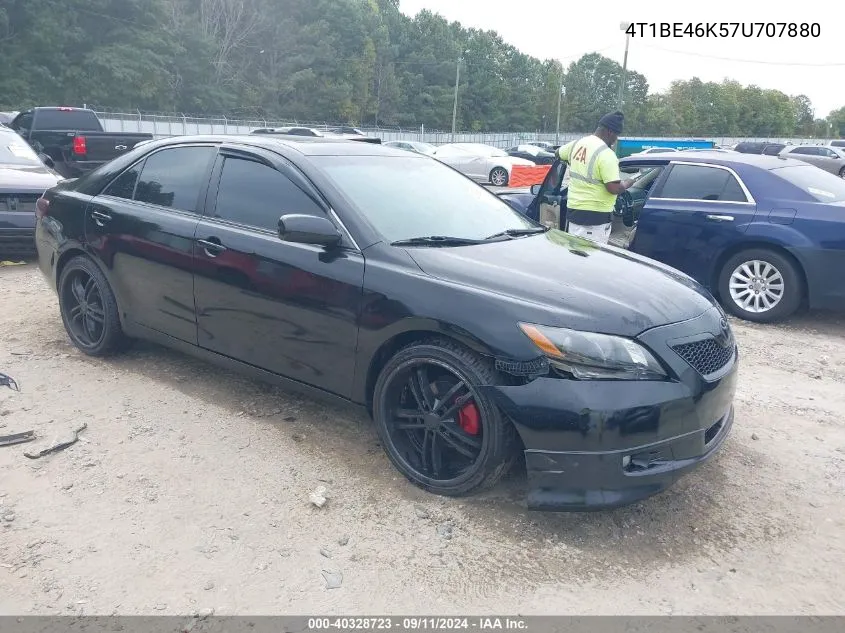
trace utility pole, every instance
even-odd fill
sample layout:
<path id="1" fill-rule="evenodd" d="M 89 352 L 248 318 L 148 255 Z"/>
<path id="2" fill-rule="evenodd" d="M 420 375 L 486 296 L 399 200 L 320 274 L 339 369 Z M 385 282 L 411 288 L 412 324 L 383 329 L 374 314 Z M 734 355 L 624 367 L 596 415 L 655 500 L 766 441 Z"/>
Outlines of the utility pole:
<path id="1" fill-rule="evenodd" d="M 630 34 L 627 33 L 630 23 L 626 22 L 622 22 L 620 25 L 621 31 L 626 32 L 626 41 L 623 61 L 621 82 L 619 87 L 618 100 L 618 110 L 622 110 L 625 89 L 627 78 L 627 64 L 630 38 Z"/>
<path id="2" fill-rule="evenodd" d="M 464 57 L 459 57 L 457 62 L 456 73 L 456 77 L 454 93 L 453 115 L 452 120 L 452 129 L 451 142 L 454 143 L 456 134 L 457 118 L 458 98 L 460 78 L 460 67 Z"/>
<path id="3" fill-rule="evenodd" d="M 561 71 L 561 77 L 560 88 L 558 97 L 557 112 L 557 122 L 556 127 L 555 146 L 560 144 L 559 136 L 560 138 L 560 130 L 561 112 L 562 100 L 565 90 L 563 83 L 563 71 Z"/>

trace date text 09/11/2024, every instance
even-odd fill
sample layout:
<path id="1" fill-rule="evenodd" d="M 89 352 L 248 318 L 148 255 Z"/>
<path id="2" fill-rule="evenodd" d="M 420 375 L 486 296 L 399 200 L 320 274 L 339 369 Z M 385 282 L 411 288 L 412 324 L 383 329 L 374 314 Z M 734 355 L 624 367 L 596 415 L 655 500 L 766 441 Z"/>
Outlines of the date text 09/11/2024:
<path id="1" fill-rule="evenodd" d="M 308 630 L 315 631 L 323 630 L 344 631 L 386 631 L 395 629 L 402 631 L 438 631 L 461 630 L 526 630 L 528 626 L 526 621 L 520 618 L 504 617 L 408 617 L 402 618 L 378 617 L 320 618 L 308 618 Z"/>
<path id="2" fill-rule="evenodd" d="M 675 38 L 733 38 L 737 37 L 750 38 L 818 38 L 821 34 L 820 23 L 770 22 L 730 22 L 680 23 L 658 22 L 654 23 L 642 22 L 627 23 L 625 31 L 630 37 Z"/>

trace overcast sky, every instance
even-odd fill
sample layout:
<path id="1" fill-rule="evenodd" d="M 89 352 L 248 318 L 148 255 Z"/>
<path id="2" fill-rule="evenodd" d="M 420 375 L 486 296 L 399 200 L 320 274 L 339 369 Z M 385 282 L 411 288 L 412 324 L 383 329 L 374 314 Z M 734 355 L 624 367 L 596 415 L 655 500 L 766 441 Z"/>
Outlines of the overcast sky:
<path id="1" fill-rule="evenodd" d="M 640 3 L 617 0 L 579 1 L 575 0 L 400 0 L 401 11 L 412 16 L 422 9 L 428 9 L 464 26 L 496 31 L 509 43 L 526 53 L 542 59 L 554 58 L 567 65 L 586 53 L 597 52 L 622 63 L 625 41 L 619 22 L 745 23 L 819 23 L 821 32 L 819 38 L 742 38 L 675 38 L 631 37 L 628 67 L 645 75 L 652 92 L 665 90 L 673 80 L 698 77 L 704 81 L 721 81 L 726 78 L 771 89 L 778 89 L 790 95 L 805 94 L 812 100 L 817 117 L 825 117 L 833 110 L 845 105 L 845 5 L 839 0 L 807 0 L 779 3 L 761 0 L 708 0 L 704 2 L 684 2 L 680 0 L 651 0 Z M 822 67 L 817 64 L 839 64 Z"/>

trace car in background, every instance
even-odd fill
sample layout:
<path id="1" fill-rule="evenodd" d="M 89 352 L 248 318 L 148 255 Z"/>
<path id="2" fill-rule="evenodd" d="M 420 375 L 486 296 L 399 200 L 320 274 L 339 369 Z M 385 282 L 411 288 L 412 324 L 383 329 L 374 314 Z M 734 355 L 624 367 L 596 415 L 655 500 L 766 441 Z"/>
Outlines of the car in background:
<path id="1" fill-rule="evenodd" d="M 751 154 L 758 154 L 776 156 L 788 145 L 780 143 L 749 141 L 744 141 L 737 144 L 733 147 L 733 151 L 740 153 Z"/>
<path id="2" fill-rule="evenodd" d="M 35 250 L 34 238 L 36 202 L 46 190 L 56 185 L 62 179 L 59 175 L 45 166 L 29 145 L 16 133 L 8 128 L 0 127 L 0 259 L 6 254 L 32 254 Z"/>
<path id="3" fill-rule="evenodd" d="M 508 155 L 530 161 L 536 165 L 551 165 L 555 159 L 555 153 L 547 151 L 535 145 L 529 144 L 515 146 L 507 150 Z"/>
<path id="4" fill-rule="evenodd" d="M 467 143 L 456 143 L 439 146 L 431 155 L 435 158 L 478 182 L 489 183 L 495 186 L 504 187 L 509 184 L 513 166 L 535 166 L 534 162 L 521 158 L 509 156 L 507 152 L 495 147 L 481 144 Z"/>
<path id="5" fill-rule="evenodd" d="M 353 127 L 349 126 L 337 126 L 339 127 L 330 128 L 329 131 L 334 134 L 344 135 L 348 135 L 367 136 L 364 132 L 358 128 Z"/>
<path id="6" fill-rule="evenodd" d="M 279 128 L 262 128 L 251 131 L 251 135 L 263 135 L 285 137 L 301 137 L 341 139 L 359 141 L 369 143 L 378 144 L 382 143 L 381 139 L 357 134 L 342 134 L 329 131 L 323 131 L 315 128 L 299 127 L 281 127 Z"/>
<path id="7" fill-rule="evenodd" d="M 803 161 L 836 175 L 841 178 L 845 178 L 845 150 L 833 146 L 817 145 L 800 145 L 786 148 L 779 154 L 785 157 Z"/>
<path id="8" fill-rule="evenodd" d="M 382 144 L 385 146 L 421 154 L 426 155 L 432 155 L 437 146 L 431 144 L 417 141 L 389 141 Z"/>
<path id="9" fill-rule="evenodd" d="M 529 141 L 524 144 L 534 146 L 548 152 L 553 153 L 561 146 L 550 143 L 541 141 Z"/>
<path id="10" fill-rule="evenodd" d="M 828 144 L 829 146 L 839 148 L 845 150 L 845 139 L 837 139 L 835 140 L 831 140 Z"/>
<path id="11" fill-rule="evenodd" d="M 107 132 L 94 111 L 87 108 L 62 107 L 36 107 L 19 113 L 9 125 L 14 130 L 29 144 L 44 163 L 65 178 L 76 178 L 131 150 L 139 141 L 154 138 L 150 133 Z"/>
<path id="12" fill-rule="evenodd" d="M 657 154 L 661 153 L 674 152 L 678 151 L 677 149 L 669 147 L 651 147 L 639 152 L 630 155 L 635 156 L 639 156 L 651 154 Z"/>
<path id="13" fill-rule="evenodd" d="M 5 127 L 10 127 L 11 123 L 14 119 L 17 116 L 18 112 L 0 112 L 0 126 Z"/>
<path id="14" fill-rule="evenodd" d="M 146 144 L 86 177 L 54 187 L 38 201 L 37 241 L 40 270 L 57 294 L 59 314 L 72 345 L 91 358 L 121 351 L 128 337 L 146 338 L 268 381 L 357 404 L 372 414 L 382 447 L 398 471 L 420 488 L 438 495 L 461 497 L 492 487 L 519 461 L 527 466 L 527 507 L 538 510 L 581 510 L 621 506 L 658 493 L 718 452 L 733 424 L 738 358 L 733 332 L 711 294 L 686 276 L 652 261 L 545 228 L 512 210 L 493 194 L 436 160 L 397 149 L 324 138 L 219 135 L 174 137 Z"/>
<path id="15" fill-rule="evenodd" d="M 710 289 L 728 311 L 747 321 L 770 322 L 786 319 L 804 304 L 812 308 L 845 309 L 845 278 L 839 272 L 845 269 L 845 180 L 806 163 L 786 158 L 733 153 L 684 151 L 672 154 L 621 158 L 620 170 L 637 173 L 632 187 L 617 199 L 611 235 L 611 244 L 676 268 Z M 562 185 L 564 165 L 558 161 L 550 170 L 545 182 L 532 188 L 531 193 L 502 193 L 499 197 L 534 220 L 553 217 L 565 208 L 566 190 Z"/>

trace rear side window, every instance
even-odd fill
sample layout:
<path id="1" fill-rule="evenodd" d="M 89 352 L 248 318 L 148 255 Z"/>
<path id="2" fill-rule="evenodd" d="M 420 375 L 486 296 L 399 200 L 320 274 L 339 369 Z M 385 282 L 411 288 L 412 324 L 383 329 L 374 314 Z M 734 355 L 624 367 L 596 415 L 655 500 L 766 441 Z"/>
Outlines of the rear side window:
<path id="1" fill-rule="evenodd" d="M 260 229 L 277 232 L 280 216 L 287 214 L 303 214 L 325 216 L 319 206 L 290 179 L 278 171 L 264 164 L 239 158 L 226 158 L 222 169 L 214 215 L 218 218 Z"/>
<path id="2" fill-rule="evenodd" d="M 729 202 L 748 202 L 747 198 L 737 180 L 729 171 L 715 167 L 694 165 L 683 165 L 675 164 L 672 168 L 657 197 L 675 199 L 716 201 Z"/>
<path id="3" fill-rule="evenodd" d="M 831 142 L 831 146 L 835 147 L 844 148 L 845 148 L 845 140 L 835 140 Z"/>
<path id="4" fill-rule="evenodd" d="M 94 112 L 83 110 L 37 110 L 35 118 L 35 130 L 61 130 L 84 131 L 101 131 L 102 127 Z"/>
<path id="5" fill-rule="evenodd" d="M 211 162 L 216 157 L 216 147 L 178 147 L 157 152 L 148 157 L 144 164 L 135 192 L 134 200 L 164 207 L 193 212 L 198 210 L 200 193 L 206 183 Z"/>
<path id="6" fill-rule="evenodd" d="M 134 166 L 126 171 L 109 185 L 102 195 L 104 195 L 131 200 L 133 197 L 140 172 L 143 163 Z"/>
<path id="7" fill-rule="evenodd" d="M 812 147 L 798 147 L 791 151 L 792 154 L 809 155 L 819 155 L 819 151 L 818 148 Z"/>

